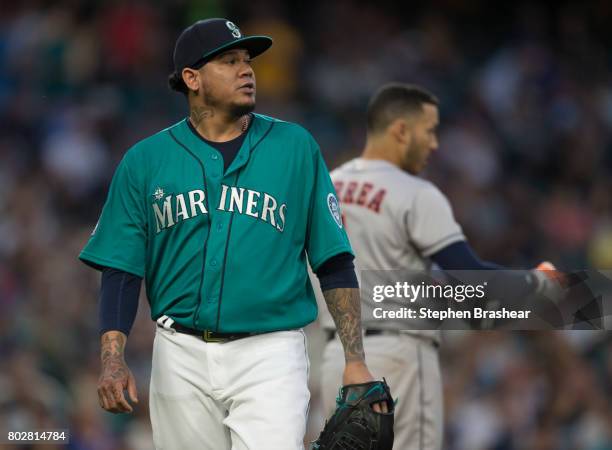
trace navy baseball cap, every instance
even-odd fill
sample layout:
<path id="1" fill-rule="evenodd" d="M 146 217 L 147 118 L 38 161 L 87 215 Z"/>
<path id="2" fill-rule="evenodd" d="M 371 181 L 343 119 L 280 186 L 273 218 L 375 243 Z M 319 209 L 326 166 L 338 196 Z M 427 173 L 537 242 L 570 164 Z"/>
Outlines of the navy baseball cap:
<path id="1" fill-rule="evenodd" d="M 176 41 L 173 57 L 175 73 L 180 74 L 185 67 L 198 68 L 220 53 L 236 48 L 246 49 L 252 58 L 266 51 L 273 43 L 272 39 L 267 36 L 243 36 L 240 30 L 233 22 L 222 18 L 213 18 L 199 21 L 184 30 Z"/>

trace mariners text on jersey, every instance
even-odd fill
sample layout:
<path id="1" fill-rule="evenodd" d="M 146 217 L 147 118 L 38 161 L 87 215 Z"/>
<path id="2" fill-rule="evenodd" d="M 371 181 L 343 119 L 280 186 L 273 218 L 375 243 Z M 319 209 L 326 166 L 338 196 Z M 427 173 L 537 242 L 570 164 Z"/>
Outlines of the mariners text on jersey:
<path id="1" fill-rule="evenodd" d="M 284 230 L 285 213 L 287 205 L 285 203 L 279 204 L 275 197 L 268 194 L 249 189 L 221 184 L 221 196 L 216 210 L 220 211 L 235 212 L 239 214 L 245 214 L 269 224 L 280 232 Z M 184 220 L 193 218 L 200 214 L 209 214 L 204 204 L 205 194 L 204 190 L 198 189 L 176 195 L 168 195 L 164 197 L 162 188 L 157 188 L 153 195 L 156 201 L 152 205 L 156 221 L 156 232 L 158 233 L 179 223 Z"/>

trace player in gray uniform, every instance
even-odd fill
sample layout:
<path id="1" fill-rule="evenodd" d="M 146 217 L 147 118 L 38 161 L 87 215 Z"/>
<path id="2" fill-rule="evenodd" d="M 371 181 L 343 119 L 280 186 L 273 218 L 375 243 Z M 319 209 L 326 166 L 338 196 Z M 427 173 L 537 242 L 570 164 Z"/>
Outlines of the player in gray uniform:
<path id="1" fill-rule="evenodd" d="M 372 97 L 368 108 L 366 146 L 361 157 L 349 161 L 331 173 L 341 206 L 344 223 L 355 254 L 356 271 L 400 269 L 414 271 L 429 270 L 433 261 L 444 269 L 495 269 L 500 267 L 480 260 L 470 248 L 446 198 L 433 183 L 415 176 L 423 170 L 431 152 L 437 149 L 438 99 L 421 87 L 402 84 L 387 84 Z M 442 387 L 438 355 L 440 332 L 435 330 L 415 330 L 415 321 L 411 322 L 413 330 L 399 331 L 407 325 L 400 319 L 374 319 L 373 303 L 362 297 L 362 322 L 365 330 L 364 347 L 369 356 L 369 364 L 374 376 L 385 376 L 395 396 L 399 398 L 395 414 L 395 450 L 440 449 L 442 445 L 443 425 Z M 325 413 L 333 409 L 332 397 L 342 373 L 342 346 L 334 332 L 331 318 L 323 310 L 320 320 L 330 339 L 324 351 L 321 382 Z M 547 277 L 526 272 L 528 277 L 520 277 L 518 289 L 526 293 L 537 290 Z M 397 274 L 381 271 L 377 282 L 392 285 L 397 281 Z M 385 307 L 394 300 L 385 300 Z"/>

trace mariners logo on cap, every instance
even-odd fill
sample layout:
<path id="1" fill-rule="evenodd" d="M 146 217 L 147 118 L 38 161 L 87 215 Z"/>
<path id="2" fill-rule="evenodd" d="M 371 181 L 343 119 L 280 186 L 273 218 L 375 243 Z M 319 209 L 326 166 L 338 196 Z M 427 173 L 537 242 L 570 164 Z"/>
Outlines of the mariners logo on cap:
<path id="1" fill-rule="evenodd" d="M 230 31 L 231 31 L 234 38 L 241 38 L 241 33 L 239 29 L 234 23 L 230 21 L 226 21 L 226 25 Z"/>
<path id="2" fill-rule="evenodd" d="M 330 193 L 327 197 L 327 204 L 330 212 L 335 221 L 340 228 L 342 228 L 342 220 L 339 206 L 338 201 L 334 194 Z"/>

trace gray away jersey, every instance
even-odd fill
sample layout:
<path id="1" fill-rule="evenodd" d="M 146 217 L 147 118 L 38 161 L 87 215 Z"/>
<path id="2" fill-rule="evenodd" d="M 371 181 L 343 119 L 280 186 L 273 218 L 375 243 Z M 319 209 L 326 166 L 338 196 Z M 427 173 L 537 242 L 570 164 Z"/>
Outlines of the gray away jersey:
<path id="1" fill-rule="evenodd" d="M 381 160 L 370 160 L 355 158 L 330 173 L 336 189 L 346 230 L 355 254 L 355 266 L 359 277 L 362 270 L 393 270 L 428 271 L 431 265 L 430 256 L 454 242 L 465 240 L 460 225 L 455 221 L 449 201 L 431 182 L 406 173 L 391 163 Z M 369 301 L 362 301 L 362 316 L 364 328 L 406 329 L 406 324 L 400 319 L 374 319 L 373 307 L 382 305 Z M 439 331 L 414 331 L 415 333 L 439 341 Z M 334 327 L 329 314 L 323 308 L 322 326 Z M 389 273 L 383 284 L 395 285 L 397 275 Z M 385 300 L 385 306 L 392 302 L 397 300 Z M 404 300 L 398 302 L 403 306 L 407 306 Z"/>

